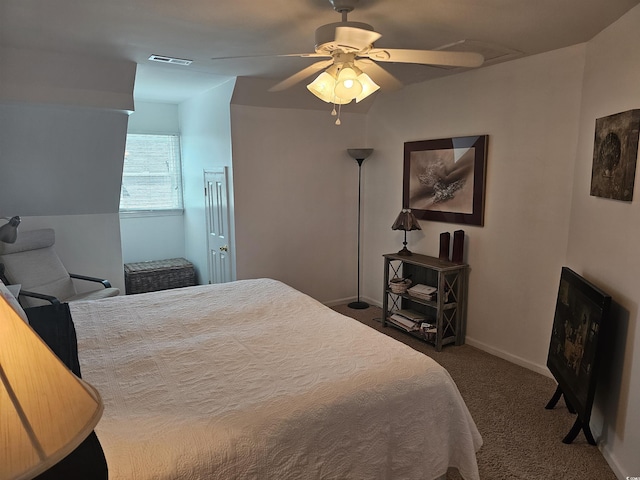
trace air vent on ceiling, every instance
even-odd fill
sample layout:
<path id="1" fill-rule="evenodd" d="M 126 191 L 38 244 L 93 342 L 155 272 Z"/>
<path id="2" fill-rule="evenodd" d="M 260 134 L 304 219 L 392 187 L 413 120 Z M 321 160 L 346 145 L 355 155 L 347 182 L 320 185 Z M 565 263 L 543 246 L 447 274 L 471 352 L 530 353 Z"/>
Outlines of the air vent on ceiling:
<path id="1" fill-rule="evenodd" d="M 149 60 L 163 63 L 180 65 L 184 65 L 184 66 L 192 64 L 192 60 L 175 58 L 159 55 L 150 55 Z"/>

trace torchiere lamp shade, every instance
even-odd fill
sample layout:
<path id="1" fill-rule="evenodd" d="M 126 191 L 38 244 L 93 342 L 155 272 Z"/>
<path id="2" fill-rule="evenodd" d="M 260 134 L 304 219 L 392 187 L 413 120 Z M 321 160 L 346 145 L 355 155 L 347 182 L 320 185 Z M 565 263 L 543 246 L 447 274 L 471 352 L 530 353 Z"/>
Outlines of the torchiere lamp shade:
<path id="1" fill-rule="evenodd" d="M 31 479 L 51 467 L 70 453 L 91 433 L 101 416 L 103 409 L 101 398 L 94 388 L 74 375 L 0 295 L 0 478 L 11 480 Z"/>
<path id="2" fill-rule="evenodd" d="M 413 255 L 407 248 L 406 232 L 413 230 L 422 230 L 416 218 L 410 209 L 402 209 L 392 226 L 392 230 L 400 230 L 404 231 L 404 236 L 403 249 L 398 252 L 399 255 Z"/>
<path id="3" fill-rule="evenodd" d="M 347 149 L 348 154 L 354 159 L 355 159 L 360 163 L 361 162 L 370 156 L 374 149 L 370 148 L 349 148 L 351 149 Z"/>

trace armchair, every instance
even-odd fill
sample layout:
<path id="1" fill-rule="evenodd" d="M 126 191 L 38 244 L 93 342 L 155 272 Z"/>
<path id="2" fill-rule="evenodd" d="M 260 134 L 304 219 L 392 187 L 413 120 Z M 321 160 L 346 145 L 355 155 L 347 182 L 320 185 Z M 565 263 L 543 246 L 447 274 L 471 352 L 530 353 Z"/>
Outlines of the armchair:
<path id="1" fill-rule="evenodd" d="M 0 272 L 6 281 L 13 284 L 21 284 L 20 299 L 24 307 L 30 307 L 42 305 L 49 303 L 53 304 L 81 300 L 105 298 L 119 295 L 119 289 L 112 287 L 108 280 L 82 275 L 72 274 L 67 271 L 53 248 L 55 241 L 55 233 L 53 229 L 39 229 L 20 233 L 15 243 L 7 244 L 0 242 Z M 72 279 L 95 282 L 101 284 L 100 288 L 92 291 L 78 293 Z"/>

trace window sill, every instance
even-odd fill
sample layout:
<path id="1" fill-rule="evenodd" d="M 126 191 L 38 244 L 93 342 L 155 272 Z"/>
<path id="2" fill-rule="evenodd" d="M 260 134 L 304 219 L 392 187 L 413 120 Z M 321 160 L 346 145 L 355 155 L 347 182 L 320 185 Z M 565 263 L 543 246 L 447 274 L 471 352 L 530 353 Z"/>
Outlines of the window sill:
<path id="1" fill-rule="evenodd" d="M 120 211 L 119 215 L 121 219 L 126 218 L 153 217 L 177 216 L 181 216 L 185 213 L 183 209 L 177 209 L 173 210 L 147 210 L 125 211 Z"/>

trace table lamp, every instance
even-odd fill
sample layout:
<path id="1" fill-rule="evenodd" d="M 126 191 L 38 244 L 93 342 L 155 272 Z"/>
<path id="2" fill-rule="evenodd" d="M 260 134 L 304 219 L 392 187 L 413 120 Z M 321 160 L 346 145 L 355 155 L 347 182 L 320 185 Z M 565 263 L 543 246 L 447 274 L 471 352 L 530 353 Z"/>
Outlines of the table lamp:
<path id="1" fill-rule="evenodd" d="M 72 452 L 92 431 L 100 418 L 103 410 L 103 405 L 97 390 L 74 375 L 8 303 L 4 296 L 0 295 L 0 431 L 0 478 L 11 480 L 28 480 L 42 473 Z"/>
<path id="2" fill-rule="evenodd" d="M 412 255 L 412 252 L 407 249 L 407 231 L 416 230 L 422 230 L 416 218 L 410 209 L 402 209 L 392 226 L 392 230 L 400 230 L 404 231 L 404 236 L 403 249 L 398 252 L 398 255 L 402 255 L 407 256 Z"/>

